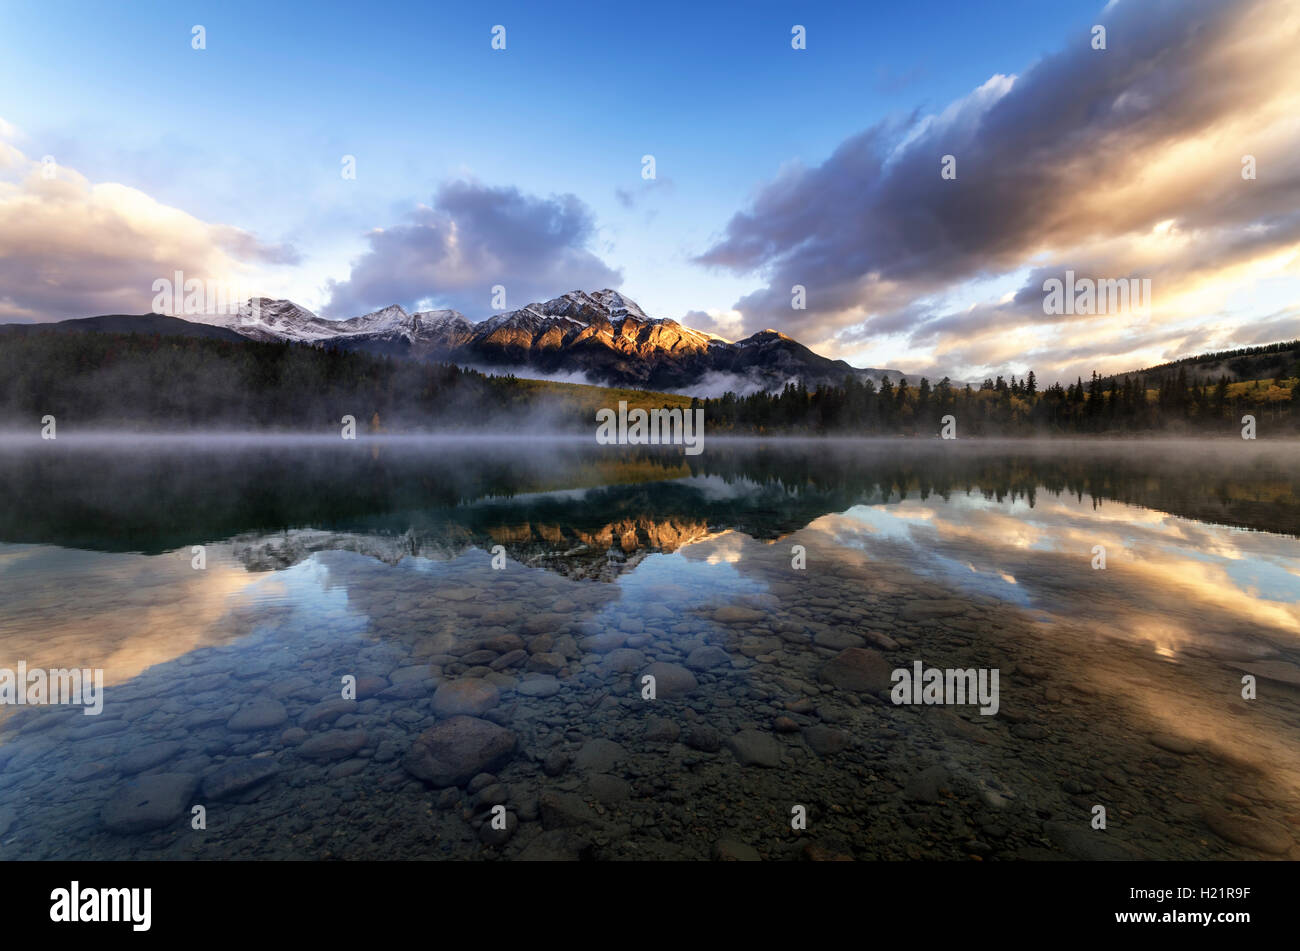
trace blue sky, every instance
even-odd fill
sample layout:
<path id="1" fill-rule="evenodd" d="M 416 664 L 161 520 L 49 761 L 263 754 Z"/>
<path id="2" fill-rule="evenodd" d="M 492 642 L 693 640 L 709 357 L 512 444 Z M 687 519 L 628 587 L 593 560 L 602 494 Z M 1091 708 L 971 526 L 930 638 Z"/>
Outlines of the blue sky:
<path id="1" fill-rule="evenodd" d="M 816 320 L 783 313 L 762 297 L 789 293 L 772 281 L 810 237 L 762 230 L 738 238 L 736 215 L 754 215 L 782 176 L 819 169 L 846 141 L 884 122 L 895 144 L 997 77 L 1019 76 L 1071 44 L 1086 44 L 1091 23 L 1106 22 L 1097 0 L 1002 0 L 996 3 L 915 1 L 904 4 L 351 4 L 13 3 L 0 10 L 0 116 L 9 144 L 31 162 L 48 154 L 90 183 L 119 183 L 205 223 L 239 229 L 264 250 L 253 254 L 274 292 L 332 316 L 351 316 L 347 305 L 457 306 L 475 320 L 488 315 L 487 275 L 463 274 L 410 300 L 421 279 L 396 282 L 386 301 L 382 262 L 371 261 L 365 287 L 349 279 L 357 262 L 380 253 L 367 236 L 373 229 L 438 228 L 444 237 L 456 216 L 436 198 L 449 183 L 468 182 L 545 219 L 549 199 L 574 195 L 563 238 L 573 244 L 544 271 L 517 282 L 545 298 L 582 285 L 563 277 L 613 273 L 618 287 L 650 312 L 732 335 L 774 325 L 823 351 L 861 363 L 974 368 L 1015 363 L 988 347 L 970 354 L 899 329 L 917 311 L 930 317 L 996 303 L 1042 265 L 1070 259 L 1035 260 L 1029 240 L 1014 255 L 948 270 L 888 301 L 826 294 Z M 1283 290 L 1254 307 L 1284 317 L 1296 297 L 1283 268 Z M 655 156 L 657 179 L 651 186 L 640 177 L 643 154 Z M 793 24 L 807 27 L 808 49 L 791 50 Z M 736 250 L 755 241 L 781 246 L 757 257 Z M 491 49 L 491 28 L 506 26 L 506 50 Z M 206 50 L 190 48 L 194 24 L 206 28 Z M 356 180 L 339 175 L 343 155 L 356 158 Z M 1190 345 L 1166 334 L 1155 349 Z"/>

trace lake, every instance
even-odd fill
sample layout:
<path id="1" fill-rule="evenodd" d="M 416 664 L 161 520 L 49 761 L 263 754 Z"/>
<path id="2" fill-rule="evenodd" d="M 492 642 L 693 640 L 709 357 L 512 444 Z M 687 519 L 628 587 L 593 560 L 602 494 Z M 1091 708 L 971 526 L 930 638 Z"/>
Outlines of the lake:
<path id="1" fill-rule="evenodd" d="M 1257 442 L 708 441 L 697 457 L 672 448 L 595 446 L 588 440 L 131 438 L 0 441 L 0 670 L 102 670 L 102 713 L 74 705 L 0 706 L 0 857 L 47 859 L 928 859 L 1300 859 L 1300 446 Z M 977 671 L 997 687 L 996 710 L 948 690 L 896 704 L 897 674 Z"/>

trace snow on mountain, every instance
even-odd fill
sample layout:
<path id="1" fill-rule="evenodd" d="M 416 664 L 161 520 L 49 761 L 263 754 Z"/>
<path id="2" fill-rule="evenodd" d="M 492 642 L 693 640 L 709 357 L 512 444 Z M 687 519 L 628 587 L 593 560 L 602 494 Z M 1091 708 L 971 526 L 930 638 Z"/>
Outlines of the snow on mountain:
<path id="1" fill-rule="evenodd" d="M 672 319 L 648 317 L 638 304 L 609 288 L 590 292 L 578 290 L 474 322 L 453 309 L 409 313 L 396 304 L 347 320 L 325 320 L 290 301 L 255 298 L 240 307 L 238 314 L 217 314 L 186 317 L 192 322 L 226 328 L 259 341 L 291 341 L 476 366 L 527 367 L 542 375 L 568 373 L 617 385 L 686 392 L 702 380 L 733 379 L 737 389 L 777 388 L 796 377 L 808 383 L 841 382 L 846 375 L 880 376 L 897 371 L 857 370 L 846 363 L 821 356 L 773 329 L 733 342 L 682 325 Z"/>
<path id="2" fill-rule="evenodd" d="M 263 341 L 318 342 L 330 339 L 339 332 L 337 322 L 324 320 L 288 300 L 273 300 L 265 298 L 253 298 L 239 307 L 236 314 L 223 313 L 183 316 L 191 322 L 227 328 L 250 338 Z"/>
<path id="3" fill-rule="evenodd" d="M 425 335 L 449 328 L 471 330 L 474 325 L 458 312 L 451 310 L 435 310 L 408 314 L 400 305 L 392 305 L 364 315 L 343 320 L 324 319 L 290 301 L 255 298 L 240 307 L 237 314 L 222 313 L 184 316 L 191 322 L 223 327 L 257 340 L 280 340 L 296 342 L 325 343 L 347 338 L 370 337 L 400 338 L 412 342 Z"/>
<path id="4" fill-rule="evenodd" d="M 411 317 L 400 305 L 390 305 L 371 313 L 339 322 L 342 328 L 347 328 L 342 332 L 353 333 L 392 333 L 410 329 Z"/>

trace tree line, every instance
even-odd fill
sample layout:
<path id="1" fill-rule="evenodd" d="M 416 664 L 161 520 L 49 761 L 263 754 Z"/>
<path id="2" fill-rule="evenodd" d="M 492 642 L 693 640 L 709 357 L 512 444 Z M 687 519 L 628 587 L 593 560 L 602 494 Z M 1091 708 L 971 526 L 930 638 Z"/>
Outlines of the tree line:
<path id="1" fill-rule="evenodd" d="M 302 345 L 160 335 L 88 333 L 0 334 L 0 424 L 27 428 L 46 415 L 85 426 L 318 430 L 337 427 L 342 416 L 354 415 L 359 431 L 454 430 L 585 431 L 593 428 L 592 402 L 636 395 L 489 375 L 455 366 Z M 1232 432 L 1246 413 L 1277 431 L 1300 432 L 1300 363 L 1298 359 L 1287 376 L 1242 382 L 1199 380 L 1184 366 L 1152 378 L 1136 374 L 1040 387 L 1035 375 L 990 378 L 977 387 L 923 378 L 918 382 L 845 378 L 841 385 L 810 388 L 792 382 L 778 392 L 691 400 L 692 408 L 703 407 L 709 433 L 764 434 L 939 434 L 944 417 L 953 416 L 958 436 L 1151 432 Z M 644 393 L 647 406 L 660 397 Z"/>
<path id="2" fill-rule="evenodd" d="M 101 333 L 33 333 L 0 336 L 0 419 L 6 426 L 35 427 L 43 415 L 54 415 L 59 425 L 105 428 L 203 428 L 309 430 L 337 429 L 344 414 L 355 417 L 358 432 L 429 428 L 449 429 L 520 425 L 545 407 L 521 382 L 456 367 L 303 345 L 160 335 Z"/>
<path id="3" fill-rule="evenodd" d="M 1239 427 L 1242 415 L 1255 415 L 1258 423 L 1280 424 L 1289 432 L 1300 430 L 1300 359 L 1289 378 L 1231 383 L 1225 375 L 1213 382 L 1190 378 L 1186 366 L 1149 382 L 1141 373 L 1105 379 L 1094 372 L 1089 380 L 1040 387 L 1033 370 L 1022 379 L 998 377 L 984 380 L 978 387 L 954 384 L 946 377 L 934 386 L 924 377 L 914 386 L 905 377 L 895 383 L 887 378 L 880 383 L 847 377 L 841 385 L 811 389 L 800 383 L 789 383 L 779 392 L 760 392 L 742 397 L 728 391 L 721 398 L 701 400 L 711 430 L 744 433 L 793 432 L 938 435 L 946 416 L 954 416 L 957 435 L 1024 435 L 1038 433 L 1082 434 L 1162 431 L 1217 432 Z"/>

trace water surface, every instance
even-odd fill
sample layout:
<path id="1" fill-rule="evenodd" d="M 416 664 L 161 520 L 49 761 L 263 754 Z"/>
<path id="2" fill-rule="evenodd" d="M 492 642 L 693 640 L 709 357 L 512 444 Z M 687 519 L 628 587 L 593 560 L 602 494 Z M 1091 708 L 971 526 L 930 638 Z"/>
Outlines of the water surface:
<path id="1" fill-rule="evenodd" d="M 0 856 L 7 858 L 879 858 L 1296 858 L 1300 812 L 1300 449 L 1237 443 L 922 443 L 917 441 L 708 443 L 703 455 L 537 441 L 60 441 L 0 444 L 0 668 L 102 667 L 107 687 L 102 715 L 65 707 L 0 707 Z M 999 712 L 985 717 L 973 705 L 895 706 L 871 671 L 924 665 L 999 671 Z M 640 677 L 656 673 L 658 697 L 643 699 Z M 793 807 L 807 810 L 807 829 L 791 829 Z M 345 677 L 357 678 L 358 699 L 342 699 Z M 1257 680 L 1257 699 L 1241 697 L 1246 674 Z M 492 828 L 492 807 L 505 807 L 506 829 Z M 1096 806 L 1106 808 L 1106 830 L 1091 828 Z"/>

